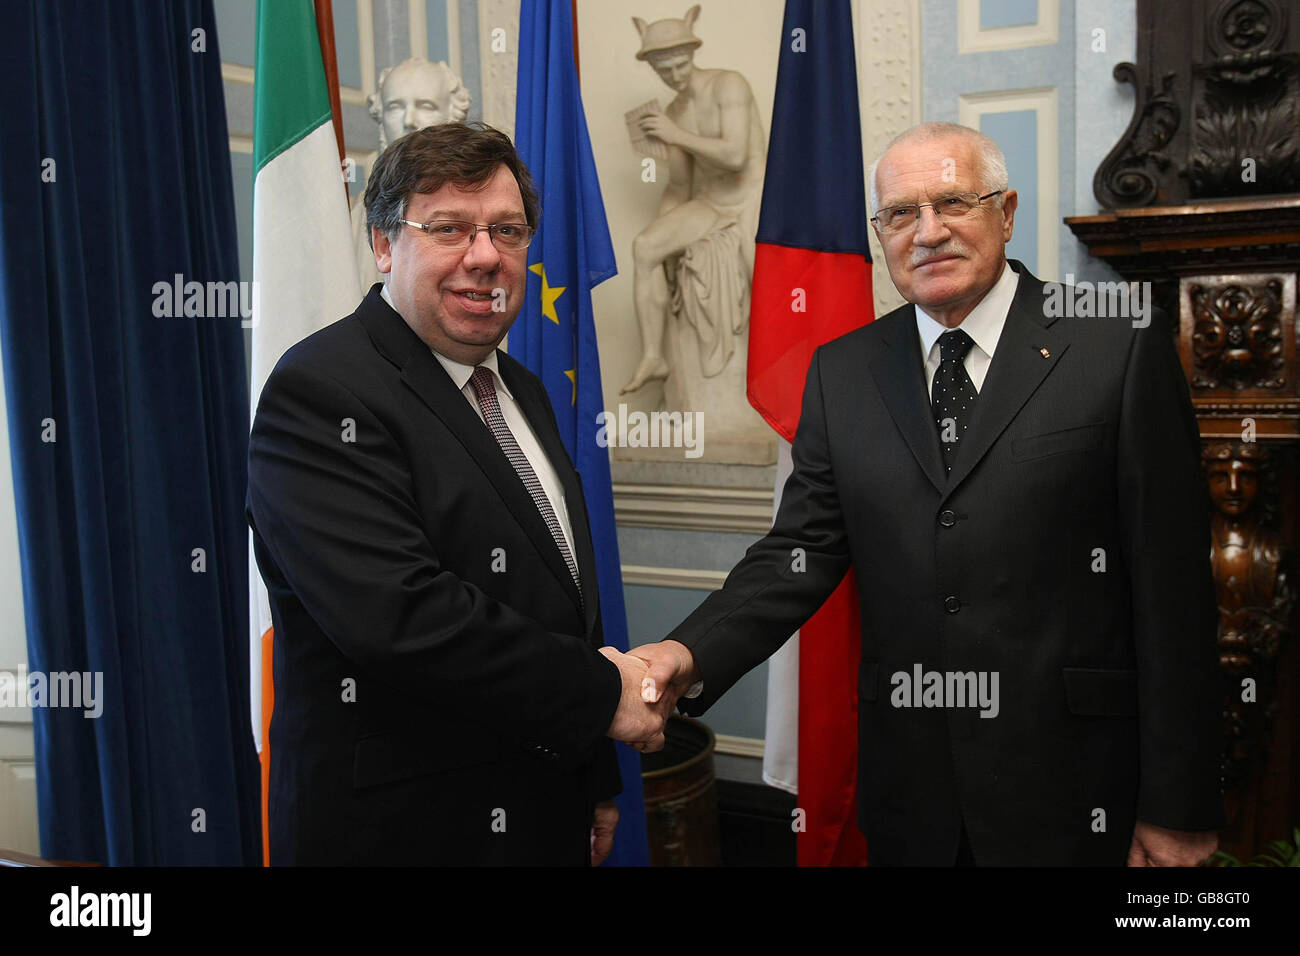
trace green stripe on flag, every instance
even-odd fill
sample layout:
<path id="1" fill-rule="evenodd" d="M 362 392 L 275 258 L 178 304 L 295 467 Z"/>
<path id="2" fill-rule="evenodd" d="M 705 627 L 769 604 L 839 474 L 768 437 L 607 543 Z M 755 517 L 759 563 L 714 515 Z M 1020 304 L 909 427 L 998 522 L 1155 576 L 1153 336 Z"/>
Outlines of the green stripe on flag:
<path id="1" fill-rule="evenodd" d="M 266 163 L 323 124 L 331 121 L 330 102 L 311 0 L 259 0 L 255 80 L 254 179 Z"/>

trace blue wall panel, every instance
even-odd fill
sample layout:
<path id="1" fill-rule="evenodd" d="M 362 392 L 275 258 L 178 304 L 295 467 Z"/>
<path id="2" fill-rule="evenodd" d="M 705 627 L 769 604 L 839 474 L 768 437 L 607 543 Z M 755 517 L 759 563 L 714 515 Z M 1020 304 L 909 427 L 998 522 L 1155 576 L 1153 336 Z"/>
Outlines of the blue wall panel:
<path id="1" fill-rule="evenodd" d="M 1038 187 L 1037 112 L 1032 110 L 982 114 L 979 128 L 996 141 L 1006 156 L 1010 187 L 1019 194 L 1019 206 L 1015 219 L 1013 237 L 1007 247 L 1007 256 L 1021 260 L 1036 274 L 1040 271 L 1038 260 L 1038 224 L 1039 204 Z"/>
<path id="2" fill-rule="evenodd" d="M 702 602 L 710 593 L 702 590 L 634 585 L 625 585 L 624 590 L 631 647 L 661 640 Z M 762 739 L 765 734 L 766 697 L 768 664 L 765 662 L 745 676 L 718 701 L 702 719 L 715 733 Z"/>
<path id="3" fill-rule="evenodd" d="M 433 62 L 447 62 L 449 58 L 449 50 L 447 28 L 447 0 L 426 0 L 426 28 L 428 59 Z"/>
<path id="4" fill-rule="evenodd" d="M 256 0 L 215 0 L 214 11 L 221 57 L 223 61 L 251 67 L 255 66 L 255 50 Z"/>
<path id="5" fill-rule="evenodd" d="M 979 0 L 979 25 L 982 30 L 1037 24 L 1038 20 L 1038 0 Z"/>
<path id="6" fill-rule="evenodd" d="M 358 16 L 356 0 L 333 0 L 332 5 L 333 20 L 339 81 L 341 85 L 356 88 L 361 88 L 360 51 L 358 29 Z"/>

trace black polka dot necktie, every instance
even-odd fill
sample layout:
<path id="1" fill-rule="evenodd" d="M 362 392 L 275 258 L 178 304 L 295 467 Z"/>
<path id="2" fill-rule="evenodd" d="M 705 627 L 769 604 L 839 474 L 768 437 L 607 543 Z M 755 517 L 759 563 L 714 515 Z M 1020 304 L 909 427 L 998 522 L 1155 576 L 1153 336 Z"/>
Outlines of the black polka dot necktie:
<path id="1" fill-rule="evenodd" d="M 964 358 L 974 343 L 967 333 L 958 328 L 942 333 L 938 340 L 940 348 L 940 364 L 935 375 L 932 388 L 932 402 L 946 472 L 950 472 L 960 443 L 972 418 L 977 391 L 964 366 Z"/>

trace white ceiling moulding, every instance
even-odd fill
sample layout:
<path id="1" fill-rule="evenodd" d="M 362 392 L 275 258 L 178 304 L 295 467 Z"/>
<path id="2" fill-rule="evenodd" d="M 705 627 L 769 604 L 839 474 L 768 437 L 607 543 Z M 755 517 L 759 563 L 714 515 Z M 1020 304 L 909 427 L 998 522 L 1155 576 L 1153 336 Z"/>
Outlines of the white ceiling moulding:
<path id="1" fill-rule="evenodd" d="M 1060 11 L 1060 0 L 1038 0 L 1037 22 L 1029 25 L 981 29 L 979 25 L 980 17 L 980 0 L 957 0 L 958 28 L 958 54 L 1011 50 L 1042 45 L 1054 45 L 1059 41 Z"/>
<path id="2" fill-rule="evenodd" d="M 744 532 L 760 535 L 766 534 L 772 524 L 773 494 L 771 490 L 614 483 L 613 488 L 616 523 L 621 526 L 705 531 Z"/>

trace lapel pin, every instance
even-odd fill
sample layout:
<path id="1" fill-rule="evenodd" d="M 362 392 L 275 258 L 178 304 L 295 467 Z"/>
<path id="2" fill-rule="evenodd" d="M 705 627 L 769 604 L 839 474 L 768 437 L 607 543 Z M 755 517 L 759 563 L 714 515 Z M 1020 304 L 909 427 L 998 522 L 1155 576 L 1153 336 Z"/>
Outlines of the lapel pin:
<path id="1" fill-rule="evenodd" d="M 1039 351 L 1043 358 L 1047 359 L 1051 357 L 1051 353 L 1047 347 L 1041 347 Z"/>

